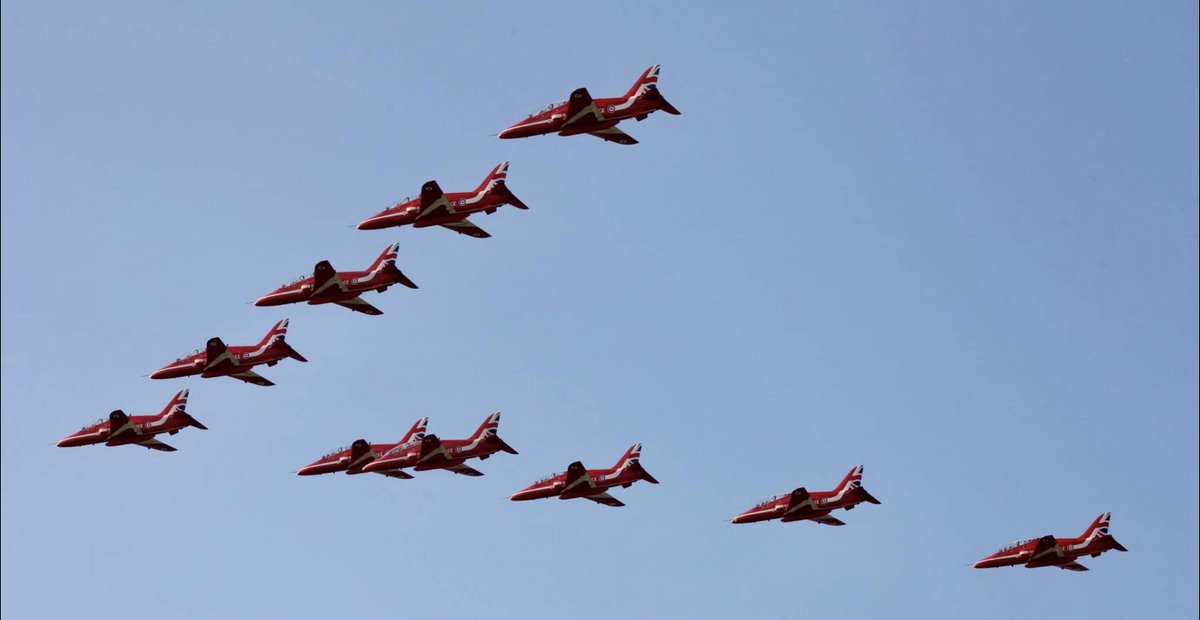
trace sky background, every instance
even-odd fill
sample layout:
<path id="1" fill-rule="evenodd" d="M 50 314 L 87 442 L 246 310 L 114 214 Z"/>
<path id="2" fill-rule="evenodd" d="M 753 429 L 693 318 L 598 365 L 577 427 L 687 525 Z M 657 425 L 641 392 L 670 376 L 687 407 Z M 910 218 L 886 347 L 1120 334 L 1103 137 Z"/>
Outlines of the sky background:
<path id="1" fill-rule="evenodd" d="M 1193 2 L 858 3 L 558 3 L 485 7 L 478 4 L 2 2 L 2 598 L 5 618 L 496 617 L 1194 618 L 1198 611 L 1197 5 Z M 375 476 L 298 478 L 295 469 L 358 437 L 393 442 L 423 415 L 441 437 L 465 437 L 492 410 L 504 412 L 500 434 L 522 453 L 487 459 L 477 480 L 431 471 L 405 482 Z M 642 143 L 628 148 L 585 137 L 500 141 L 488 136 L 583 85 L 596 97 L 622 94 L 645 67 L 661 62 L 660 90 L 683 114 L 621 125 Z M 511 189 L 532 208 L 473 218 L 494 237 L 480 241 L 439 229 L 359 231 L 349 227 L 434 178 L 448 191 L 468 190 L 506 159 Z M 258 308 L 246 303 L 326 258 L 341 270 L 361 269 L 395 240 L 401 269 L 422 287 L 366 296 L 387 314 L 370 318 L 334 306 Z M 229 344 L 253 343 L 280 318 L 292 318 L 289 342 L 312 361 L 261 369 L 278 386 L 265 389 L 227 379 L 152 381 L 144 375 L 218 334 Z M 171 436 L 175 454 L 131 448 L 53 448 L 53 442 L 113 409 L 152 414 L 182 388 L 192 388 L 189 411 L 212 429 Z M 621 510 L 581 501 L 508 502 L 507 495 L 575 460 L 606 468 L 633 442 L 644 442 L 643 465 L 663 483 L 616 490 Z M 1103 511 L 1128 552 L 1083 559 L 1092 572 L 969 569 L 969 564 L 1016 538 L 1077 535 Z M 879 505 L 838 514 L 846 528 L 803 523 L 732 526 L 726 520 L 765 496 L 795 488 L 830 489 L 858 462 Z"/>

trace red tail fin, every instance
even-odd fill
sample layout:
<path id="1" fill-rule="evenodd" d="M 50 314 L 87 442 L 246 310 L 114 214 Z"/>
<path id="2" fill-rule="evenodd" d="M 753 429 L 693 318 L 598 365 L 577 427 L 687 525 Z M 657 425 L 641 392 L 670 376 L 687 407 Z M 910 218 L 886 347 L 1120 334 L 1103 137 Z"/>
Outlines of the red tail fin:
<path id="1" fill-rule="evenodd" d="M 404 445 L 411 441 L 415 440 L 419 441 L 423 439 L 426 433 L 428 420 L 430 418 L 426 417 L 416 421 L 407 433 L 403 437 L 400 442 L 400 445 Z"/>
<path id="2" fill-rule="evenodd" d="M 495 167 L 484 179 L 476 189 L 476 192 L 488 192 L 492 191 L 498 186 L 502 186 L 505 182 L 509 165 L 509 162 L 502 162 Z"/>
<path id="3" fill-rule="evenodd" d="M 160 417 L 176 412 L 185 413 L 189 393 L 189 389 L 184 389 L 176 394 L 172 399 L 159 413 Z"/>
<path id="4" fill-rule="evenodd" d="M 858 465 L 851 469 L 835 489 L 835 493 L 841 493 L 845 491 L 862 487 L 863 465 Z"/>
<path id="5" fill-rule="evenodd" d="M 258 346 L 263 346 L 273 344 L 276 342 L 282 342 L 285 340 L 289 321 L 289 319 L 283 319 L 275 324 L 261 340 Z"/>
<path id="6" fill-rule="evenodd" d="M 613 469 L 620 470 L 628 466 L 639 463 L 642 444 L 638 443 L 630 447 L 622 457 L 617 462 Z"/>
<path id="7" fill-rule="evenodd" d="M 486 435 L 496 435 L 498 431 L 500 416 L 500 412 L 496 412 L 489 415 L 471 436 L 472 440 L 480 438 Z"/>
<path id="8" fill-rule="evenodd" d="M 399 244 L 397 243 L 393 243 L 386 248 L 373 262 L 368 269 L 370 271 L 375 271 L 390 263 L 394 265 L 397 257 Z"/>
<path id="9" fill-rule="evenodd" d="M 1105 536 L 1109 536 L 1109 526 L 1111 517 L 1111 513 L 1107 512 L 1098 516 L 1093 522 L 1085 531 L 1082 536 L 1086 541 L 1096 535 Z"/>
<path id="10" fill-rule="evenodd" d="M 659 65 L 653 65 L 642 72 L 637 79 L 626 93 L 625 96 L 627 98 L 641 95 L 655 88 L 657 83 L 660 67 Z"/>

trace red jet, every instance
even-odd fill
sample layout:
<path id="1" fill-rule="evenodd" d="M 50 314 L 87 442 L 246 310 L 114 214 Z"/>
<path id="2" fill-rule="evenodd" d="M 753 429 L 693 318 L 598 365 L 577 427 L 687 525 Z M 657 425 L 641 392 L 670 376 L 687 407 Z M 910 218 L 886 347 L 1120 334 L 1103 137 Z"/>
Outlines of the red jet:
<path id="1" fill-rule="evenodd" d="M 561 499 L 584 498 L 600 504 L 615 507 L 620 507 L 626 505 L 607 493 L 607 489 L 618 486 L 627 487 L 640 480 L 644 480 L 653 484 L 659 484 L 640 464 L 640 455 L 642 444 L 632 445 L 611 469 L 588 470 L 578 461 L 571 463 L 565 472 L 552 475 L 538 481 L 511 496 L 512 501 L 523 501 L 557 496 Z"/>
<path id="2" fill-rule="evenodd" d="M 410 467 L 417 471 L 444 469 L 454 473 L 474 477 L 483 476 L 483 473 L 465 464 L 466 460 L 473 458 L 486 459 L 496 452 L 502 451 L 514 455 L 519 453 L 498 436 L 500 413 L 496 412 L 488 416 L 476 431 L 468 439 L 454 440 L 440 440 L 436 435 L 426 434 L 418 445 L 395 446 L 362 468 L 364 472 L 389 473 L 403 473 L 400 469 Z"/>
<path id="3" fill-rule="evenodd" d="M 572 92 L 568 101 L 551 104 L 532 114 L 528 118 L 509 127 L 498 134 L 501 139 L 521 138 L 556 133 L 561 136 L 588 134 L 610 142 L 626 145 L 637 144 L 636 140 L 615 127 L 620 121 L 632 118 L 642 121 L 655 111 L 661 110 L 673 115 L 680 115 L 679 111 L 666 101 L 657 88 L 659 65 L 654 65 L 643 72 L 628 91 L 621 97 L 593 100 L 586 88 L 580 88 Z"/>
<path id="4" fill-rule="evenodd" d="M 239 346 L 227 347 L 219 337 L 208 340 L 205 351 L 196 350 L 155 371 L 149 376 L 153 379 L 162 379 L 196 375 L 206 378 L 228 376 L 249 383 L 262 386 L 273 386 L 272 382 L 253 372 L 250 368 L 259 365 L 273 366 L 286 356 L 302 362 L 308 361 L 285 342 L 288 320 L 284 319 L 276 324 L 257 345 L 249 346 Z"/>
<path id="5" fill-rule="evenodd" d="M 434 179 L 425 183 L 418 198 L 405 197 L 393 206 L 372 216 L 357 225 L 359 230 L 371 230 L 411 225 L 415 228 L 420 228 L 438 225 L 462 234 L 477 238 L 486 238 L 492 236 L 476 226 L 467 219 L 469 215 L 482 211 L 492 215 L 501 205 L 510 204 L 521 209 L 529 209 L 508 188 L 505 182 L 509 163 L 505 162 L 494 168 L 478 187 L 471 192 L 444 193 Z"/>
<path id="6" fill-rule="evenodd" d="M 172 435 L 189 426 L 204 430 L 208 429 L 185 411 L 189 391 L 185 389 L 176 394 L 168 404 L 156 415 L 139 415 L 129 416 L 120 410 L 112 411 L 107 419 L 103 418 L 92 424 L 61 440 L 56 444 L 60 447 L 71 447 L 103 443 L 108 446 L 129 445 L 134 444 L 155 450 L 171 452 L 177 449 L 156 439 L 155 435 L 166 433 Z"/>
<path id="7" fill-rule="evenodd" d="M 372 444 L 363 439 L 358 439 L 350 445 L 332 451 L 299 470 L 297 474 L 303 476 L 317 475 L 342 471 L 351 475 L 364 473 L 362 468 L 384 453 L 394 448 L 416 447 L 425 436 L 428 418 L 422 418 L 415 423 L 399 442 L 392 444 Z M 403 479 L 409 479 L 413 477 L 401 470 L 376 472 L 386 476 Z"/>
<path id="8" fill-rule="evenodd" d="M 862 486 L 863 467 L 860 465 L 853 468 L 834 490 L 810 493 L 803 487 L 795 489 L 790 493 L 774 496 L 733 518 L 732 523 L 737 524 L 779 519 L 784 522 L 803 520 L 811 520 L 825 525 L 838 526 L 846 525 L 842 521 L 829 515 L 832 511 L 841 508 L 850 510 L 860 503 L 881 504 L 878 500 L 869 494 Z"/>
<path id="9" fill-rule="evenodd" d="M 336 272 L 328 260 L 317 262 L 311 275 L 303 275 L 256 300 L 255 306 L 274 306 L 293 303 L 305 302 L 311 305 L 333 303 L 351 310 L 369 315 L 382 315 L 382 311 L 360 298 L 362 293 L 372 290 L 382 293 L 395 283 L 414 289 L 419 288 L 395 266 L 399 244 L 392 244 L 364 271 Z"/>
<path id="10" fill-rule="evenodd" d="M 1086 571 L 1090 569 L 1076 562 L 1079 557 L 1088 556 L 1096 557 L 1107 551 L 1114 549 L 1123 552 L 1128 551 L 1108 533 L 1111 514 L 1106 512 L 1099 516 L 1079 538 L 1056 538 L 1050 534 L 1039 538 L 1014 542 L 974 564 L 974 568 L 987 568 L 1018 565 L 1022 564 L 1029 568 L 1056 566 L 1061 569 L 1075 571 Z"/>

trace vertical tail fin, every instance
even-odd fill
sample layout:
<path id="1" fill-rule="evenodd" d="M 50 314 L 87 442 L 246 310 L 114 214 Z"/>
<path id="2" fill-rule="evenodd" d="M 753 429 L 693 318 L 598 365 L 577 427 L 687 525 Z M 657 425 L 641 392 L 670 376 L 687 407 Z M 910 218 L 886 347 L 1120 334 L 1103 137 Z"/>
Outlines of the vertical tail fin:
<path id="1" fill-rule="evenodd" d="M 477 192 L 490 192 L 494 190 L 499 186 L 503 186 L 506 180 L 509 163 L 508 161 L 497 164 L 476 189 Z"/>
<path id="2" fill-rule="evenodd" d="M 642 95 L 651 90 L 655 89 L 657 84 L 660 66 L 656 64 L 643 71 L 624 96 L 628 98 Z"/>
<path id="3" fill-rule="evenodd" d="M 289 322 L 289 319 L 284 319 L 276 323 L 259 344 L 259 346 L 280 346 L 286 349 L 288 356 L 300 362 L 305 362 L 309 361 L 286 342 L 286 335 Z"/>
<path id="4" fill-rule="evenodd" d="M 642 446 L 641 442 L 631 446 L 621 458 L 617 462 L 613 468 L 617 470 L 622 470 L 632 465 L 636 465 L 639 463 Z"/>
<path id="5" fill-rule="evenodd" d="M 398 252 L 399 243 L 393 243 L 388 246 L 374 261 L 371 265 L 368 270 L 374 272 L 390 264 L 394 267 Z"/>
<path id="6" fill-rule="evenodd" d="M 176 413 L 186 413 L 186 408 L 189 392 L 187 388 L 177 393 L 162 410 L 159 415 L 164 416 Z"/>
<path id="7" fill-rule="evenodd" d="M 289 319 L 283 319 L 275 324 L 258 344 L 261 346 L 269 345 L 285 341 Z"/>
<path id="8" fill-rule="evenodd" d="M 208 430 L 207 427 L 186 412 L 186 407 L 189 393 L 189 389 L 185 389 L 177 393 L 160 414 L 160 417 L 171 416 L 180 416 L 191 426 L 203 430 Z"/>
<path id="9" fill-rule="evenodd" d="M 851 469 L 835 489 L 835 493 L 838 494 L 862 488 L 862 477 L 864 469 L 862 465 L 857 465 Z"/>
<path id="10" fill-rule="evenodd" d="M 407 433 L 403 437 L 400 442 L 401 446 L 411 441 L 419 441 L 423 439 L 427 431 L 428 417 L 424 417 L 416 421 Z"/>
<path id="11" fill-rule="evenodd" d="M 488 416 L 471 436 L 472 440 L 482 438 L 488 435 L 497 435 L 500 418 L 500 412 L 494 412 Z"/>
<path id="12" fill-rule="evenodd" d="M 1111 513 L 1107 512 L 1098 516 L 1093 522 L 1085 531 L 1082 536 L 1085 540 L 1089 540 L 1096 536 L 1108 536 Z"/>

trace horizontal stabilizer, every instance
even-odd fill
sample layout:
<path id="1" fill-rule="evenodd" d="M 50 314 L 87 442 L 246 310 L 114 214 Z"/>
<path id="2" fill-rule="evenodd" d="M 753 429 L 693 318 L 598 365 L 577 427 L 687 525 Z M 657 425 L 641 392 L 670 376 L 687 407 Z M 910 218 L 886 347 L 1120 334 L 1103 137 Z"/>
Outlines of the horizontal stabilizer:
<path id="1" fill-rule="evenodd" d="M 500 448 L 504 452 L 515 455 L 520 454 L 502 439 L 495 435 L 495 440 L 499 442 Z"/>

